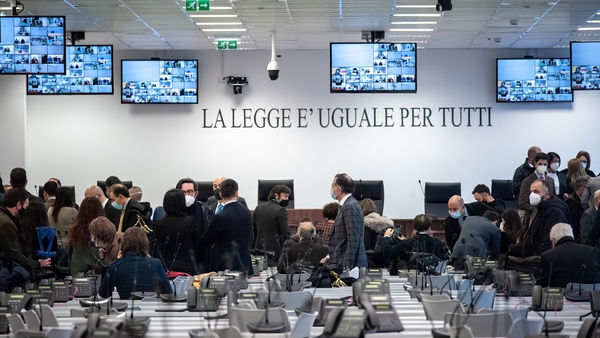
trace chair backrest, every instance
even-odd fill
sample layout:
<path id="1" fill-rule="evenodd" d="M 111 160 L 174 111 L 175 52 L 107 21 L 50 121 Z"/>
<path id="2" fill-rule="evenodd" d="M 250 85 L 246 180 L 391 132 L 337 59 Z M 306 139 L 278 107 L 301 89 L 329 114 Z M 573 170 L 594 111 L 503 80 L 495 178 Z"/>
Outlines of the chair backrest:
<path id="1" fill-rule="evenodd" d="M 512 325 L 512 320 L 509 314 L 505 312 L 499 312 L 497 313 L 471 314 L 457 313 L 453 315 L 450 313 L 445 314 L 444 319 L 444 323 L 453 326 L 468 326 L 471 330 L 474 337 L 506 337 Z"/>
<path id="2" fill-rule="evenodd" d="M 59 327 L 59 324 L 55 315 L 51 308 L 47 305 L 41 305 L 42 319 L 42 323 L 44 328 Z"/>
<path id="3" fill-rule="evenodd" d="M 213 182 L 211 181 L 196 181 L 198 188 L 197 192 L 198 192 L 197 198 L 196 199 L 204 203 L 207 203 L 209 197 L 214 196 L 213 187 Z"/>
<path id="4" fill-rule="evenodd" d="M 37 227 L 36 230 L 37 235 L 40 246 L 40 250 L 36 253 L 40 258 L 45 259 L 58 256 L 55 251 L 51 251 L 52 245 L 54 242 L 55 237 L 56 229 L 48 226 L 44 226 L 42 227 Z M 48 246 L 44 247 L 44 240 L 45 238 Z"/>
<path id="5" fill-rule="evenodd" d="M 424 310 L 427 320 L 444 320 L 444 316 L 448 313 L 464 313 L 464 309 L 461 304 L 457 299 L 445 300 L 438 300 L 432 301 L 423 299 L 422 302 Z"/>
<path id="6" fill-rule="evenodd" d="M 473 306 L 472 312 L 477 312 L 481 309 L 493 309 L 496 294 L 496 290 L 494 289 L 492 290 L 487 290 L 483 291 L 479 290 L 475 291 L 470 290 L 466 291 L 459 291 L 457 297 L 466 308 Z"/>
<path id="7" fill-rule="evenodd" d="M 530 320 L 519 318 L 518 317 L 515 321 L 514 319 L 506 338 L 520 338 L 525 337 L 529 335 L 540 335 L 544 324 L 543 320 Z M 595 319 L 588 319 L 593 321 Z M 585 338 L 585 335 L 582 337 Z"/>
<path id="8" fill-rule="evenodd" d="M 23 312 L 22 311 L 25 322 L 26 326 L 27 324 L 27 329 L 32 330 L 39 330 L 40 324 L 41 323 L 39 318 L 36 312 L 32 310 L 28 310 Z"/>
<path id="9" fill-rule="evenodd" d="M 433 218 L 445 218 L 448 214 L 448 208 L 447 204 L 449 199 L 454 195 L 461 195 L 461 182 L 447 183 L 426 182 L 424 190 L 425 196 L 425 214 Z"/>
<path id="10" fill-rule="evenodd" d="M 432 296 L 430 293 L 423 293 L 419 294 L 420 299 L 423 300 L 431 301 L 440 300 L 450 300 L 450 296 L 446 293 L 443 293 L 441 294 L 437 292 L 434 292 Z"/>
<path id="11" fill-rule="evenodd" d="M 585 291 L 600 290 L 600 283 L 594 284 L 588 284 L 572 283 L 568 283 L 565 288 L 565 292 L 572 292 L 577 291 L 581 288 L 582 291 Z"/>
<path id="12" fill-rule="evenodd" d="M 285 303 L 285 310 L 293 310 L 297 308 L 302 308 L 307 306 L 311 303 L 312 295 L 309 291 L 298 291 L 296 292 L 271 292 L 270 297 L 272 302 L 278 302 Z M 260 299 L 268 297 L 268 292 L 261 292 Z"/>
<path id="13" fill-rule="evenodd" d="M 380 215 L 383 215 L 384 207 L 384 201 L 385 197 L 383 180 L 364 180 L 360 179 L 358 180 L 354 180 L 355 186 L 355 190 L 352 196 L 360 203 L 364 199 L 369 198 L 374 201 L 375 204 Z"/>
<path id="14" fill-rule="evenodd" d="M 11 332 L 14 334 L 18 332 L 19 331 L 25 330 L 25 324 L 22 319 L 18 314 L 9 314 L 7 315 L 6 315 L 10 326 Z"/>
<path id="15" fill-rule="evenodd" d="M 166 216 L 166 212 L 162 206 L 156 206 L 154 210 L 152 220 L 155 221 L 159 220 L 165 217 Z"/>
<path id="16" fill-rule="evenodd" d="M 194 278 L 193 276 L 177 276 L 172 282 L 172 286 L 177 293 L 181 295 L 186 294 L 188 289 L 192 286 Z"/>
<path id="17" fill-rule="evenodd" d="M 106 195 L 106 184 L 105 180 L 98 180 L 96 185 L 100 187 L 105 193 Z M 121 181 L 121 185 L 122 184 L 128 189 L 130 189 L 133 185 L 132 181 Z"/>
<path id="18" fill-rule="evenodd" d="M 44 197 L 43 192 L 44 192 L 43 187 L 44 189 L 44 184 L 38 186 L 38 195 L 43 201 Z M 63 186 L 66 187 L 71 188 L 73 191 L 73 195 L 75 198 L 75 186 Z"/>
<path id="19" fill-rule="evenodd" d="M 301 313 L 298 318 L 290 334 L 290 338 L 297 338 L 310 337 L 311 333 L 311 329 L 318 314 L 318 311 L 313 313 Z"/>
<path id="20" fill-rule="evenodd" d="M 456 290 L 456 283 L 453 275 L 427 276 L 415 275 L 408 278 L 408 283 L 416 289 L 420 290 L 422 288 L 418 285 L 422 285 L 424 281 L 424 288 L 429 289 L 433 286 L 434 289 L 437 289 L 438 294 L 440 290 L 444 289 L 452 291 L 452 290 Z"/>
<path id="21" fill-rule="evenodd" d="M 502 179 L 491 179 L 491 192 L 492 196 L 496 199 L 501 199 L 505 201 L 515 201 L 515 196 L 513 195 L 512 184 L 512 180 L 510 179 L 500 180 Z"/>
<path id="22" fill-rule="evenodd" d="M 249 332 L 247 324 L 255 324 L 265 320 L 266 310 L 253 310 L 231 307 L 229 315 L 229 325 L 237 328 L 242 332 Z M 277 306 L 277 308 L 268 308 L 268 318 L 270 323 L 283 323 L 285 326 L 285 332 L 291 332 L 291 325 L 287 314 L 283 308 Z"/>
<path id="23" fill-rule="evenodd" d="M 271 190 L 277 185 L 285 185 L 290 188 L 291 192 L 289 196 L 289 201 L 288 205 L 285 209 L 294 209 L 294 202 L 295 198 L 294 191 L 294 179 L 272 180 L 262 180 L 258 179 L 258 204 L 262 204 L 269 201 L 268 197 Z"/>
<path id="24" fill-rule="evenodd" d="M 489 308 L 482 308 L 477 311 L 477 313 L 492 313 L 505 312 L 509 314 L 514 324 L 514 322 L 519 318 L 524 320 L 527 319 L 528 314 L 529 310 L 529 307 L 525 306 L 520 306 L 522 307 L 511 309 L 507 309 L 497 310 Z"/>

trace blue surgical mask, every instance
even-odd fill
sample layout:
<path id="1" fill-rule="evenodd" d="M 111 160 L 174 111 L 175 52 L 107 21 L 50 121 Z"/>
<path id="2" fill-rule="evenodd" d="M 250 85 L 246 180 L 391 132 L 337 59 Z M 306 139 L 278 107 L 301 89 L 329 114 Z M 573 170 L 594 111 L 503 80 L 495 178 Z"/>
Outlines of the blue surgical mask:
<path id="1" fill-rule="evenodd" d="M 332 198 L 332 199 L 336 200 L 336 197 L 333 192 L 333 188 L 331 188 L 330 191 L 330 195 Z"/>
<path id="2" fill-rule="evenodd" d="M 111 204 L 113 208 L 117 210 L 121 210 L 123 209 L 122 205 L 119 204 L 113 201 Z"/>
<path id="3" fill-rule="evenodd" d="M 463 214 L 459 211 L 454 211 L 456 212 L 451 212 L 449 213 L 452 218 L 457 219 Z"/>

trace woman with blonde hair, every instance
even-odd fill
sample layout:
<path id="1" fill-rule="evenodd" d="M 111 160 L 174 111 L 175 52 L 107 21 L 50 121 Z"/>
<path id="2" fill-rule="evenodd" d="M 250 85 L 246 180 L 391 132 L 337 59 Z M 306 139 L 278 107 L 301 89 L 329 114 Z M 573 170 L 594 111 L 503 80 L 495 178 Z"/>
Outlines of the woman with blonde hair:
<path id="1" fill-rule="evenodd" d="M 568 170 L 567 174 L 568 194 L 573 193 L 574 191 L 575 182 L 577 178 L 582 176 L 586 177 L 588 176 L 585 171 L 581 161 L 576 158 L 574 158 L 568 161 L 567 170 Z"/>

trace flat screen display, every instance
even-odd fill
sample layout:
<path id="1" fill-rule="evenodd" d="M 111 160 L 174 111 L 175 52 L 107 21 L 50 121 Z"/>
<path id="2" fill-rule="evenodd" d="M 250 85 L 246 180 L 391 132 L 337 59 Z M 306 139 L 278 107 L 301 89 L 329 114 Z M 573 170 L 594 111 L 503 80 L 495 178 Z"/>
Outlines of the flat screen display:
<path id="1" fill-rule="evenodd" d="M 20 16 L 18 17 L 0 17 L 0 74 L 28 74 L 32 73 L 43 74 L 65 74 L 65 16 L 48 17 L 36 16 Z"/>
<path id="2" fill-rule="evenodd" d="M 570 46 L 572 75 L 572 86 L 573 90 L 600 90 L 600 41 L 592 42 L 578 42 L 572 41 Z"/>
<path id="3" fill-rule="evenodd" d="M 330 93 L 357 92 L 400 93 L 415 93 L 417 89 L 417 74 L 416 43 L 330 43 Z"/>
<path id="4" fill-rule="evenodd" d="M 571 86 L 571 80 L 570 59 L 566 58 L 533 58 L 529 59 L 497 59 L 497 75 L 496 102 L 573 102 L 573 97 Z"/>
<path id="5" fill-rule="evenodd" d="M 66 46 L 67 71 L 65 75 L 39 74 L 28 75 L 27 88 L 28 95 L 59 95 L 82 94 L 113 94 L 113 45 L 80 45 L 76 46 Z"/>
<path id="6" fill-rule="evenodd" d="M 132 104 L 165 104 L 169 103 L 180 104 L 194 104 L 198 103 L 198 98 L 197 94 L 198 86 L 197 76 L 198 64 L 198 60 L 188 60 L 178 59 L 176 60 L 122 60 L 122 69 L 121 67 L 122 82 L 121 103 Z"/>

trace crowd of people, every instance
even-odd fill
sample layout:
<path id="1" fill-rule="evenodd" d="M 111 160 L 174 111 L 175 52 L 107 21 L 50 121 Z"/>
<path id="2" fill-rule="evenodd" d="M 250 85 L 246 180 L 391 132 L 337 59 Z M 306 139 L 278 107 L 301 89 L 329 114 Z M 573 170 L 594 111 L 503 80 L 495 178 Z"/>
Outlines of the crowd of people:
<path id="1" fill-rule="evenodd" d="M 267 202 L 259 205 L 251 213 L 244 198 L 239 196 L 237 181 L 222 176 L 213 181 L 213 196 L 205 203 L 198 201 L 198 185 L 192 178 L 183 178 L 165 194 L 162 205 L 154 208 L 142 200 L 142 189 L 135 186 L 128 189 L 116 176 L 107 177 L 105 190 L 96 185 L 88 186 L 80 205 L 76 204 L 73 188 L 61 186 L 60 180 L 51 177 L 43 188 L 43 199 L 27 192 L 27 173 L 22 167 L 11 170 L 9 185 L 3 186 L 0 179 L 0 255 L 3 269 L 10 271 L 16 264 L 27 271 L 31 280 L 105 273 L 102 288 L 107 292 L 116 287 L 121 298 L 128 298 L 132 291 L 172 292 L 167 277 L 182 273 L 192 275 L 229 269 L 252 272 L 251 254 L 268 255 L 281 273 L 299 269 L 311 271 L 324 264 L 334 265 L 345 272 L 360 266 L 387 268 L 392 274 L 401 269 L 434 269 L 439 262 L 448 260 L 457 269 L 463 269 L 465 260 L 471 255 L 499 260 L 501 267 L 533 271 L 542 283 L 565 284 L 575 278 L 596 281 L 595 264 L 585 264 L 591 258 L 597 263 L 598 252 L 595 248 L 600 238 L 600 180 L 590 169 L 590 155 L 583 150 L 568 162 L 567 169 L 560 171 L 561 157 L 555 152 L 543 153 L 539 147 L 531 147 L 524 163 L 516 168 L 511 184 L 517 208 L 508 208 L 502 199 L 494 198 L 486 185 L 480 183 L 472 191 L 475 202 L 466 204 L 461 196 L 452 196 L 448 201 L 448 216 L 443 222 L 445 242 L 432 235 L 431 227 L 435 220 L 424 214 L 414 217 L 412 234 L 407 234 L 390 219 L 380 215 L 374 202 L 367 198 L 359 202 L 353 197 L 354 181 L 345 173 L 335 175 L 329 190 L 334 202 L 326 204 L 321 211 L 325 222 L 316 224 L 308 217 L 300 219 L 297 233 L 291 234 L 286 210 L 291 192 L 286 185 L 276 185 L 271 191 Z M 556 253 L 567 249 L 583 260 L 568 263 Z M 0 289 L 10 291 L 11 286 L 0 279 Z"/>

